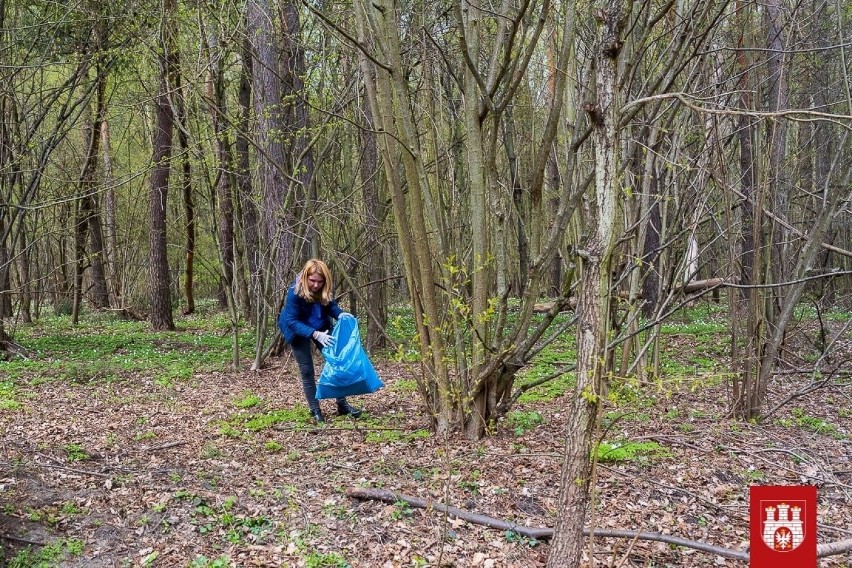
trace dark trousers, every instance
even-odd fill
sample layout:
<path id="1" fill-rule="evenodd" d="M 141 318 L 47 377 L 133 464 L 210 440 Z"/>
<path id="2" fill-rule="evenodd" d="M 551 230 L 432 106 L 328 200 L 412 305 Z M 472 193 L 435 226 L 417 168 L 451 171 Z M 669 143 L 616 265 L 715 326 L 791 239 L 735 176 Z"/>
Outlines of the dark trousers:
<path id="1" fill-rule="evenodd" d="M 292 352 L 297 362 L 299 369 L 303 391 L 310 410 L 314 412 L 321 410 L 319 402 L 316 398 L 316 383 L 313 357 L 311 348 L 315 340 L 299 336 L 295 336 L 291 343 Z M 346 397 L 336 399 L 337 404 L 341 405 L 346 403 Z"/>

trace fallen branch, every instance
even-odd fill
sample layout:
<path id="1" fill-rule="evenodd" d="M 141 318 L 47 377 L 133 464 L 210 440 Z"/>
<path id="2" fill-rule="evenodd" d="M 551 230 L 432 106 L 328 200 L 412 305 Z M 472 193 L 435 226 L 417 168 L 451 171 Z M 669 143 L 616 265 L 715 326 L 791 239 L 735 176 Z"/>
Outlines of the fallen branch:
<path id="1" fill-rule="evenodd" d="M 551 538 L 553 530 L 548 528 L 540 528 L 528 527 L 482 515 L 453 507 L 447 506 L 439 502 L 429 501 L 385 490 L 363 489 L 351 489 L 346 492 L 348 497 L 365 500 L 376 500 L 393 504 L 399 501 L 403 501 L 414 507 L 428 510 L 431 509 L 477 524 L 500 530 L 511 531 L 519 535 L 540 540 Z"/>
<path id="2" fill-rule="evenodd" d="M 351 498 L 366 500 L 376 500 L 392 504 L 401 501 L 413 507 L 438 511 L 469 522 L 501 530 L 510 531 L 522 536 L 539 540 L 552 539 L 554 529 L 529 527 L 460 509 L 439 503 L 385 490 L 362 488 L 347 490 L 346 495 Z M 582 533 L 586 536 L 593 535 L 597 537 L 656 541 L 701 551 L 734 560 L 749 562 L 749 552 L 726 548 L 661 533 L 611 529 L 590 529 L 584 528 Z M 852 551 L 852 539 L 817 545 L 817 557 L 821 558 L 841 554 Z"/>
<path id="3" fill-rule="evenodd" d="M 675 285 L 675 291 L 681 291 L 686 294 L 691 294 L 699 291 L 726 286 L 729 282 L 722 278 L 709 278 L 711 279 L 699 280 L 693 280 L 687 283 Z"/>
<path id="4" fill-rule="evenodd" d="M 37 454 L 55 463 L 46 463 L 32 462 L 41 467 L 46 467 L 70 472 L 85 475 L 105 478 L 110 479 L 111 475 L 102 473 L 68 467 L 57 463 L 55 459 L 45 454 Z"/>
<path id="5" fill-rule="evenodd" d="M 67 467 L 65 466 L 53 464 L 47 464 L 43 463 L 38 465 L 42 467 L 46 467 L 65 471 L 78 474 L 91 476 L 104 478 L 108 479 L 112 477 L 110 474 L 106 474 L 98 472 Z"/>
<path id="6" fill-rule="evenodd" d="M 817 546 L 817 555 L 819 558 L 837 555 L 852 551 L 852 539 L 848 539 L 844 540 L 834 542 L 822 544 Z"/>
<path id="7" fill-rule="evenodd" d="M 0 539 L 5 540 L 27 544 L 39 546 L 45 546 L 45 543 L 37 541 L 30 540 L 25 538 L 11 536 L 0 533 Z"/>

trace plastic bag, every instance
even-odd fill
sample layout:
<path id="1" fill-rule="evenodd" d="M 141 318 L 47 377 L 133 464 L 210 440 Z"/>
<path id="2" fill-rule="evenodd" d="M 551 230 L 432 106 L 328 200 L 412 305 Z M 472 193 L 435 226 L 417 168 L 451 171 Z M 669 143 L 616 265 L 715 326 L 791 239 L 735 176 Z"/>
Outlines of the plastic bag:
<path id="1" fill-rule="evenodd" d="M 333 344 L 323 348 L 322 352 L 325 362 L 317 386 L 316 399 L 337 398 L 347 396 L 372 393 L 384 386 L 361 344 L 357 319 L 350 315 L 341 318 L 332 330 Z"/>

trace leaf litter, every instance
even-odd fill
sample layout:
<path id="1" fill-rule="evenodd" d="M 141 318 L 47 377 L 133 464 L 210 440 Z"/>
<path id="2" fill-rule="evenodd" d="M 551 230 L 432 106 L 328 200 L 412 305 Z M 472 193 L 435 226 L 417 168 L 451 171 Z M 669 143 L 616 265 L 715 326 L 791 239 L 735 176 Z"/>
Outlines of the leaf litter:
<path id="1" fill-rule="evenodd" d="M 333 416 L 333 401 L 322 402 L 329 422 L 319 428 L 309 424 L 294 362 L 283 356 L 261 371 L 200 373 L 184 382 L 164 386 L 144 376 L 79 384 L 50 381 L 26 387 L 20 408 L 0 410 L 3 450 L 0 456 L 0 566 L 25 549 L 51 543 L 82 543 L 82 551 L 59 553 L 55 565 L 72 567 L 181 566 L 405 567 L 424 566 L 540 567 L 546 565 L 549 543 L 491 529 L 427 509 L 347 498 L 346 489 L 361 487 L 383 489 L 530 527 L 555 526 L 563 442 L 570 395 L 517 405 L 514 411 L 540 413 L 528 430 L 500 421 L 491 435 L 479 441 L 431 436 L 407 365 L 375 362 L 386 389 L 351 401 L 367 411 L 361 420 Z M 813 484 L 819 488 L 819 543 L 852 538 L 852 416 L 848 379 L 791 403 L 763 425 L 726 418 L 727 385 L 720 381 L 662 393 L 654 385 L 642 385 L 641 408 L 610 408 L 603 435 L 607 441 L 655 442 L 664 452 L 599 462 L 594 478 L 594 526 L 602 528 L 658 532 L 738 550 L 748 549 L 748 488 L 750 484 Z M 740 566 L 744 563 L 665 543 L 596 537 L 586 549 L 583 566 L 630 566 L 681 567 Z M 781 399 L 798 387 L 795 379 L 783 377 L 774 383 L 771 399 Z M 819 567 L 849 567 L 852 554 L 820 559 Z"/>

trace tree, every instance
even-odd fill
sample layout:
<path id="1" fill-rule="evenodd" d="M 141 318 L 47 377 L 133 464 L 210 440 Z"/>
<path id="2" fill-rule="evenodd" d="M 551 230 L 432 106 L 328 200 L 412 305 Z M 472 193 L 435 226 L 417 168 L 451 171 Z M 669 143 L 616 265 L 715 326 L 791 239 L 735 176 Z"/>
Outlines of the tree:
<path id="1" fill-rule="evenodd" d="M 11 4 L 0 2 L 0 47 L 5 63 L 0 74 L 0 210 L 0 303 L 11 302 L 11 272 L 19 252 L 19 245 L 26 242 L 29 247 L 38 246 L 34 237 L 26 238 L 24 232 L 39 225 L 25 222 L 32 212 L 44 209 L 39 202 L 46 173 L 52 165 L 51 160 L 70 132 L 79 131 L 78 125 L 96 91 L 97 81 L 86 80 L 98 54 L 91 40 L 98 23 L 96 18 L 84 18 L 81 12 L 66 13 L 64 8 L 49 4 L 30 12 L 16 10 L 6 13 Z M 101 70 L 106 73 L 116 61 L 113 55 L 103 58 Z M 0 316 L 0 341 L 6 342 L 11 339 Z M 25 278 L 28 285 L 37 276 L 28 264 Z M 55 10 L 59 10 L 65 17 L 57 18 Z M 24 33 L 29 34 L 26 41 L 21 41 Z"/>
<path id="2" fill-rule="evenodd" d="M 84 125 L 83 134 L 85 153 L 84 162 L 79 180 L 79 194 L 75 226 L 75 260 L 74 299 L 72 313 L 72 321 L 76 324 L 79 320 L 80 306 L 83 295 L 83 277 L 87 264 L 87 249 L 90 249 L 89 262 L 91 269 L 93 286 L 92 303 L 98 309 L 109 307 L 109 301 L 104 264 L 105 249 L 99 204 L 96 188 L 96 174 L 101 136 L 101 124 L 104 113 L 104 94 L 106 78 L 96 65 L 95 69 L 97 82 L 94 115 L 90 124 Z"/>
<path id="3" fill-rule="evenodd" d="M 768 80 L 762 98 L 743 100 L 741 122 L 746 123 L 754 116 L 762 118 L 763 130 L 749 124 L 741 131 L 739 148 L 742 179 L 740 194 L 743 203 L 742 264 L 743 301 L 734 304 L 732 313 L 744 315 L 732 318 L 733 340 L 732 360 L 737 373 L 733 383 L 732 411 L 742 418 L 759 419 L 764 412 L 769 384 L 781 360 L 782 348 L 793 313 L 813 272 L 817 252 L 830 232 L 833 218 L 839 218 L 845 196 L 840 188 L 847 183 L 849 173 L 836 170 L 837 159 L 845 150 L 838 150 L 831 159 L 821 151 L 820 187 L 794 182 L 789 173 L 800 162 L 809 162 L 812 158 L 809 152 L 792 153 L 788 138 L 806 133 L 808 129 L 788 128 L 789 100 L 801 91 L 809 107 L 814 96 L 811 92 L 812 83 L 791 81 L 797 61 L 800 57 L 786 48 L 785 30 L 796 16 L 796 12 L 785 12 L 782 3 L 771 2 L 764 13 L 765 59 L 752 61 L 751 65 L 765 69 Z M 817 14 L 807 22 L 821 31 L 813 34 L 823 38 L 827 14 Z M 750 71 L 746 49 L 737 55 L 740 70 Z M 841 84 L 849 83 L 844 71 L 836 73 Z M 845 148 L 848 137 L 844 130 L 838 148 Z M 744 18 L 742 33 L 747 34 L 753 29 Z M 831 81 L 823 65 L 823 83 Z"/>
<path id="4" fill-rule="evenodd" d="M 391 2 L 379 6 L 356 3 L 359 45 L 369 49 L 367 57 L 372 63 L 367 91 L 379 132 L 384 133 L 380 146 L 408 287 L 411 293 L 425 369 L 421 390 L 439 433 L 462 428 L 470 438 L 479 438 L 498 413 L 498 407 L 509 399 L 515 372 L 535 353 L 534 346 L 564 304 L 568 291 L 540 327 L 528 328 L 535 304 L 576 197 L 575 186 L 565 183 L 554 222 L 533 224 L 548 231 L 529 240 L 541 244 L 524 278 L 527 293 L 514 323 L 507 318 L 509 291 L 507 243 L 508 202 L 500 198 L 499 173 L 502 167 L 495 150 L 505 112 L 518 90 L 551 9 L 549 2 L 496 16 L 500 31 L 497 42 L 481 47 L 479 37 L 494 39 L 479 22 L 483 14 L 456 6 L 454 22 L 459 41 L 455 47 L 442 43 L 446 49 L 459 48 L 459 69 L 448 70 L 462 96 L 465 131 L 460 154 L 467 162 L 447 181 L 429 172 L 428 160 L 441 152 L 421 145 L 418 127 L 424 122 L 414 115 L 419 106 L 405 79 L 411 72 L 401 50 L 400 25 L 394 18 L 398 8 Z M 533 158 L 526 191 L 540 195 L 549 152 L 564 101 L 565 75 L 555 72 L 557 93 L 545 118 L 542 136 L 532 147 L 543 148 Z M 567 69 L 572 36 L 571 18 L 565 18 L 558 64 Z M 456 234 L 452 218 L 467 210 L 473 222 Z M 469 189 L 463 202 L 444 190 L 460 183 Z M 528 37 L 517 32 L 534 13 L 539 16 Z M 483 71 L 477 64 L 488 49 L 497 54 Z M 531 215 L 541 214 L 542 202 L 537 200 Z M 508 56 L 516 47 L 521 53 L 516 59 Z M 460 211 L 447 206 L 450 200 L 462 207 Z M 496 217 L 489 209 L 497 202 Z"/>
<path id="5" fill-rule="evenodd" d="M 581 283 L 578 300 L 576 384 L 566 434 L 558 507 L 560 511 L 548 560 L 548 567 L 579 566 L 584 515 L 577 513 L 587 511 L 591 473 L 590 455 L 610 369 L 607 340 L 611 317 L 611 295 L 613 254 L 618 233 L 618 207 L 620 184 L 618 179 L 620 150 L 619 146 L 620 102 L 618 95 L 619 73 L 619 55 L 624 44 L 623 30 L 630 15 L 629 3 L 618 0 L 603 0 L 595 4 L 594 13 L 598 32 L 595 44 L 594 101 L 590 106 L 595 163 L 594 194 L 589 225 L 590 237 L 582 254 Z"/>
<path id="6" fill-rule="evenodd" d="M 150 234 L 149 267 L 151 298 L 151 324 L 154 329 L 163 330 L 175 330 L 172 312 L 169 268 L 167 252 L 167 233 L 166 218 L 174 124 L 174 109 L 171 95 L 176 74 L 176 48 L 173 23 L 176 6 L 175 0 L 163 0 L 160 43 L 160 52 L 158 57 L 159 89 L 155 100 L 156 106 L 156 129 L 154 133 L 153 146 L 150 199 Z"/>

